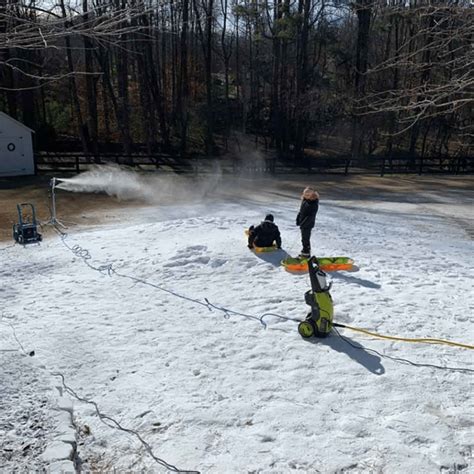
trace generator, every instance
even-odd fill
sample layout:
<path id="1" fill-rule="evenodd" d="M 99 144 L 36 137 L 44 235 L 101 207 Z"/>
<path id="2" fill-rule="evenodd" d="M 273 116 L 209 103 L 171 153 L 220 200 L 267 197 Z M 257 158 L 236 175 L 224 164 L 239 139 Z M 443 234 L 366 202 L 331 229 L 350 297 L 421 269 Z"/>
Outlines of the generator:
<path id="1" fill-rule="evenodd" d="M 305 320 L 299 323 L 298 328 L 299 334 L 304 338 L 309 338 L 313 336 L 320 337 L 326 337 L 331 331 L 333 324 L 333 303 L 332 298 L 329 292 L 332 284 L 327 284 L 326 274 L 319 268 L 316 257 L 311 257 L 308 261 L 308 268 L 311 285 L 311 289 L 305 293 L 305 303 L 310 306 L 311 310 L 307 315 Z"/>
<path id="2" fill-rule="evenodd" d="M 13 225 L 13 239 L 20 244 L 24 245 L 32 243 L 37 243 L 42 240 L 42 236 L 38 231 L 38 225 L 34 206 L 30 203 L 22 203 L 17 205 L 18 219 L 18 223 Z"/>

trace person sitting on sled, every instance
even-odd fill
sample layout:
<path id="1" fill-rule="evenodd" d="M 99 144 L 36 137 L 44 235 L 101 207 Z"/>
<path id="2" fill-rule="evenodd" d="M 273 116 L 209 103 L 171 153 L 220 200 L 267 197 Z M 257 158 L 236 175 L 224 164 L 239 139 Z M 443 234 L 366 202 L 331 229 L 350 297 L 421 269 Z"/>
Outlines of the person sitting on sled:
<path id="1" fill-rule="evenodd" d="M 302 249 L 299 257 L 308 258 L 311 256 L 311 243 L 310 245 L 311 232 L 315 224 L 315 220 L 319 205 L 319 195 L 314 188 L 306 187 L 303 191 L 301 198 L 302 200 L 299 212 L 296 219 L 296 225 L 300 227 L 301 235 Z"/>
<path id="2" fill-rule="evenodd" d="M 248 236 L 248 247 L 251 249 L 255 247 L 269 247 L 275 244 L 279 250 L 281 247 L 281 239 L 280 232 L 277 225 L 274 222 L 274 216 L 271 214 L 267 214 L 264 219 L 258 226 L 250 226 Z"/>

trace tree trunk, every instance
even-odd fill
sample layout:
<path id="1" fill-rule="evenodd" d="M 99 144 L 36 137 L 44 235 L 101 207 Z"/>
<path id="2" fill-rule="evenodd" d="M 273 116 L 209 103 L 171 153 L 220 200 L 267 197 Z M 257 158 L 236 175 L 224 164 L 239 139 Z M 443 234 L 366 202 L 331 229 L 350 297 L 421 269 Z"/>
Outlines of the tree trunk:
<path id="1" fill-rule="evenodd" d="M 87 124 L 88 136 L 90 143 L 89 147 L 94 156 L 94 161 L 99 164 L 100 158 L 98 152 L 98 126 L 97 107 L 96 88 L 95 83 L 92 52 L 93 44 L 87 35 L 83 35 L 84 48 L 85 70 L 86 74 L 85 78 L 86 82 L 87 108 Z M 89 19 L 87 0 L 83 0 L 83 24 L 87 26 Z"/>
<path id="2" fill-rule="evenodd" d="M 213 128 L 212 71 L 212 30 L 213 20 L 214 0 L 205 0 L 201 3 L 206 17 L 204 22 L 205 28 L 204 33 L 201 20 L 201 13 L 196 2 L 198 0 L 193 0 L 194 9 L 196 14 L 198 30 L 202 47 L 204 60 L 206 99 L 206 118 L 205 141 L 205 153 L 209 156 L 213 155 L 214 151 Z"/>
<path id="3" fill-rule="evenodd" d="M 366 85 L 366 74 L 368 62 L 369 36 L 371 14 L 372 0 L 360 0 L 356 5 L 358 21 L 358 28 L 356 58 L 355 85 L 355 101 L 359 100 L 364 96 Z M 362 120 L 357 112 L 353 114 L 352 127 L 351 153 L 350 158 L 346 163 L 345 172 L 347 174 L 351 162 L 358 158 L 361 154 L 362 148 Z"/>
<path id="4" fill-rule="evenodd" d="M 309 80 L 308 76 L 307 65 L 308 61 L 307 57 L 308 51 L 309 20 L 311 0 L 299 0 L 298 10 L 301 20 L 300 27 L 298 32 L 296 70 L 296 82 L 295 105 L 296 105 L 295 116 L 296 125 L 295 129 L 294 154 L 297 160 L 304 158 L 304 150 L 306 135 L 307 122 L 308 118 L 304 101 L 304 97 Z"/>
<path id="5" fill-rule="evenodd" d="M 272 82 L 271 97 L 272 135 L 278 154 L 281 158 L 283 152 L 282 141 L 282 113 L 280 100 L 281 98 L 280 90 L 281 72 L 281 39 L 279 36 L 280 30 L 279 26 L 282 18 L 282 0 L 277 0 L 274 9 L 274 30 L 272 43 L 273 53 Z"/>
<path id="6" fill-rule="evenodd" d="M 131 155 L 132 141 L 130 133 L 130 115 L 128 69 L 128 53 L 126 49 L 128 46 L 128 36 L 125 32 L 122 36 L 123 41 L 121 43 L 125 45 L 125 48 L 120 49 L 116 48 L 115 53 L 115 57 L 117 72 L 118 110 L 117 108 L 118 115 L 117 120 L 121 122 L 122 132 L 122 142 L 123 150 L 127 157 L 126 161 L 130 166 L 133 162 L 129 155 Z M 122 9 L 126 8 L 125 0 L 122 0 Z"/>
<path id="7" fill-rule="evenodd" d="M 71 49 L 71 43 L 70 38 L 67 34 L 65 38 L 67 62 L 70 74 L 69 82 L 71 87 L 71 92 L 73 104 L 73 109 L 76 116 L 78 131 L 81 140 L 83 151 L 86 155 L 90 152 L 87 138 L 82 116 L 81 108 L 79 98 L 76 81 L 74 73 L 75 72 Z M 60 6 L 63 17 L 65 19 L 64 24 L 65 28 L 68 29 L 68 23 L 66 19 L 67 15 L 64 0 L 60 0 Z"/>
<path id="8" fill-rule="evenodd" d="M 187 143 L 188 123 L 189 119 L 188 114 L 188 96 L 189 92 L 188 83 L 188 39 L 189 5 L 189 0 L 182 0 L 182 25 L 180 41 L 180 65 L 178 79 L 178 87 L 177 110 L 178 119 L 180 127 L 180 157 L 185 158 L 187 151 Z"/>

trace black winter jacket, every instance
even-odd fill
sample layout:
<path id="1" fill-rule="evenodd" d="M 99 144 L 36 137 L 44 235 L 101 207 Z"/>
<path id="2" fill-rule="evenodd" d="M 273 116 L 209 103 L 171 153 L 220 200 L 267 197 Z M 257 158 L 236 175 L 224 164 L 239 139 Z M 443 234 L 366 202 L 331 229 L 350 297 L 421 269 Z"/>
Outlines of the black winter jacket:
<path id="1" fill-rule="evenodd" d="M 319 205 L 319 200 L 309 200 L 303 199 L 301 205 L 300 210 L 297 216 L 296 220 L 296 224 L 301 228 L 313 228 L 315 224 L 315 219 L 318 211 Z"/>
<path id="2" fill-rule="evenodd" d="M 255 227 L 250 229 L 248 242 L 249 246 L 254 245 L 260 247 L 267 247 L 272 246 L 274 241 L 279 249 L 281 246 L 281 237 L 280 232 L 276 224 L 270 221 L 264 221 Z"/>

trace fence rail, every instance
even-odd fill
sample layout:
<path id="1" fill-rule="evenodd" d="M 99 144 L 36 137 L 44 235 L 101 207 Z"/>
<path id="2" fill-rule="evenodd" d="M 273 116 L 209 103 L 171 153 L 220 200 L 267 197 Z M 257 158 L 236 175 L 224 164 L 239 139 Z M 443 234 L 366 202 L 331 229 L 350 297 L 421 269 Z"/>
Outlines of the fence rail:
<path id="1" fill-rule="evenodd" d="M 167 154 L 142 154 L 102 153 L 96 156 L 75 152 L 39 152 L 34 155 L 37 172 L 64 171 L 72 171 L 77 173 L 89 169 L 92 165 L 112 163 L 140 167 L 149 167 L 177 173 L 194 173 L 219 171 L 237 174 L 270 174 L 291 172 L 326 173 L 342 174 L 349 173 L 370 173 L 383 175 L 388 174 L 474 174 L 474 156 L 462 156 L 449 158 L 443 157 L 366 157 L 362 159 L 353 160 L 347 156 L 307 158 L 302 160 L 296 161 L 292 159 L 280 160 L 269 153 L 262 153 L 263 158 L 256 160 L 247 159 L 240 157 L 226 158 L 210 158 L 198 156 L 193 156 L 185 159 Z"/>
<path id="2" fill-rule="evenodd" d="M 257 162 L 238 158 L 224 158 L 220 159 L 194 156 L 184 159 L 164 154 L 138 154 L 102 153 L 96 156 L 75 152 L 39 152 L 34 155 L 37 172 L 64 171 L 73 171 L 77 173 L 88 169 L 92 166 L 98 164 L 108 164 L 112 163 L 137 167 L 153 167 L 165 171 L 170 171 L 178 173 L 201 172 L 213 172 L 217 171 L 243 174 L 250 173 L 275 173 L 276 159 L 271 157 L 262 159 Z"/>
<path id="3" fill-rule="evenodd" d="M 419 157 L 411 158 L 407 157 L 401 158 L 386 158 L 382 159 L 381 168 L 381 174 L 390 173 L 415 173 L 419 174 L 428 173 L 461 174 L 470 174 L 474 173 L 474 156 L 458 156 L 456 157 Z"/>
<path id="4" fill-rule="evenodd" d="M 307 170 L 306 172 L 343 174 L 348 173 L 370 173 L 383 175 L 388 174 L 461 174 L 474 174 L 474 156 L 463 156 L 447 158 L 445 157 L 394 157 L 390 158 L 381 156 L 377 157 L 366 157 L 353 160 L 348 156 L 340 156 L 338 157 L 320 157 L 311 159 L 307 159 L 296 162 L 286 161 L 285 165 Z"/>
<path id="5" fill-rule="evenodd" d="M 98 155 L 90 155 L 78 152 L 39 152 L 35 154 L 35 164 L 38 172 L 54 170 L 71 171 L 79 172 L 84 170 L 95 164 L 109 164 L 111 163 L 123 165 L 138 166 L 152 166 L 156 168 L 169 168 L 176 172 L 186 172 L 192 170 L 193 166 L 191 159 L 187 160 L 182 160 L 166 154 L 134 154 L 112 153 L 102 153 Z"/>

